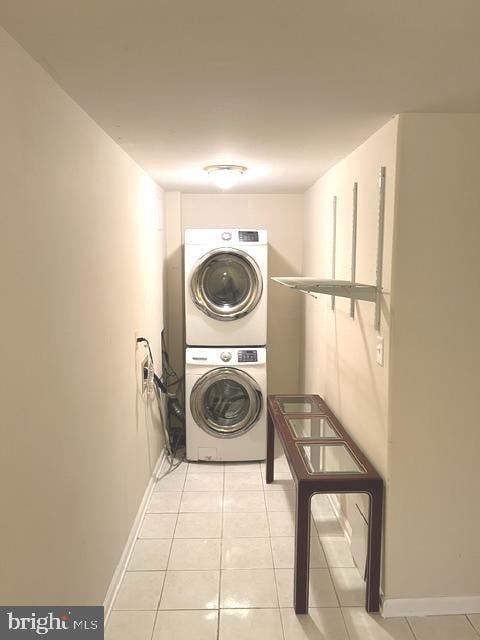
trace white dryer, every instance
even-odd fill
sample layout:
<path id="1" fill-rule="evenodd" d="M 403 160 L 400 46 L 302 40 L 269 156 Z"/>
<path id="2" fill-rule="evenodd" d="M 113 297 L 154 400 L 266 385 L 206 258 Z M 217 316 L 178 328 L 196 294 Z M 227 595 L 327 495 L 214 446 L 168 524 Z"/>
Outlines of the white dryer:
<path id="1" fill-rule="evenodd" d="M 267 275 L 268 255 L 267 232 L 263 230 L 223 229 L 186 229 L 185 234 L 185 308 L 186 344 L 190 346 L 261 346 L 266 344 L 267 334 Z"/>
<path id="2" fill-rule="evenodd" d="M 226 347 L 224 348 L 186 348 L 186 359 L 185 389 L 186 393 L 186 454 L 188 460 L 221 461 L 238 461 L 263 460 L 266 456 L 266 403 L 267 393 L 266 348 Z"/>

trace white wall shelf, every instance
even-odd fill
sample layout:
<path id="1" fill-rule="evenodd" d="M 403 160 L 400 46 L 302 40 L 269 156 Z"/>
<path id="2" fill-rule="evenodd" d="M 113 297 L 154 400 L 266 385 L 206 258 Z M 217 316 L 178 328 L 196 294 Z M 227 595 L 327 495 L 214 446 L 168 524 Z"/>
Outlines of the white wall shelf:
<path id="1" fill-rule="evenodd" d="M 354 300 L 358 300 L 376 302 L 378 291 L 377 287 L 373 285 L 368 285 L 350 281 L 327 279 L 318 279 L 314 277 L 273 277 L 272 280 L 283 285 L 307 293 L 314 294 L 323 294 L 347 298 Z"/>

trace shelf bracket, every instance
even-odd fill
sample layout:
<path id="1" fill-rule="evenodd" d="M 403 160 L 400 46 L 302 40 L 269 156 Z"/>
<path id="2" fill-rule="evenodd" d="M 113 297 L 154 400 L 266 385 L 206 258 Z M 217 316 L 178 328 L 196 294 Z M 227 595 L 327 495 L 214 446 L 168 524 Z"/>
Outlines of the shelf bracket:
<path id="1" fill-rule="evenodd" d="M 383 274 L 383 259 L 384 239 L 385 205 L 386 177 L 386 167 L 384 166 L 380 168 L 379 183 L 379 193 L 378 216 L 378 234 L 377 253 L 376 276 L 376 290 L 377 288 L 375 307 L 375 328 L 378 333 L 380 331 L 381 321 L 382 282 Z"/>
<path id="2" fill-rule="evenodd" d="M 352 223 L 352 244 L 351 267 L 351 282 L 356 283 L 356 264 L 357 242 L 357 220 L 358 198 L 358 184 L 356 181 L 353 186 L 353 200 Z M 355 316 L 355 299 L 352 297 L 350 304 L 350 315 L 353 320 Z"/>

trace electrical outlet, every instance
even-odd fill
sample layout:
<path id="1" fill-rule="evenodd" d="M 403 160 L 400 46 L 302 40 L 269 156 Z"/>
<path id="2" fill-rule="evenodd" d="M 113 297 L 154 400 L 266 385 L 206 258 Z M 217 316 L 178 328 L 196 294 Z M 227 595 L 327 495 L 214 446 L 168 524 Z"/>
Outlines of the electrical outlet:
<path id="1" fill-rule="evenodd" d="M 381 336 L 377 336 L 376 351 L 376 361 L 378 365 L 383 367 L 384 365 L 384 338 Z"/>

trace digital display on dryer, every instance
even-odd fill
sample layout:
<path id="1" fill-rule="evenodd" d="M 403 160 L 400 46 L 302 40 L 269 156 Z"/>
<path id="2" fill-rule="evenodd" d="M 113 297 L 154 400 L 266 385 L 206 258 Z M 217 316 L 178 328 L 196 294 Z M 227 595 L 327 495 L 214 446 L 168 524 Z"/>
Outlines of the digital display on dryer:
<path id="1" fill-rule="evenodd" d="M 258 355 L 256 350 L 240 350 L 238 353 L 238 362 L 240 363 L 253 362 L 257 362 L 258 360 Z"/>
<path id="2" fill-rule="evenodd" d="M 258 231 L 239 231 L 239 241 L 242 242 L 258 242 L 259 240 Z"/>

